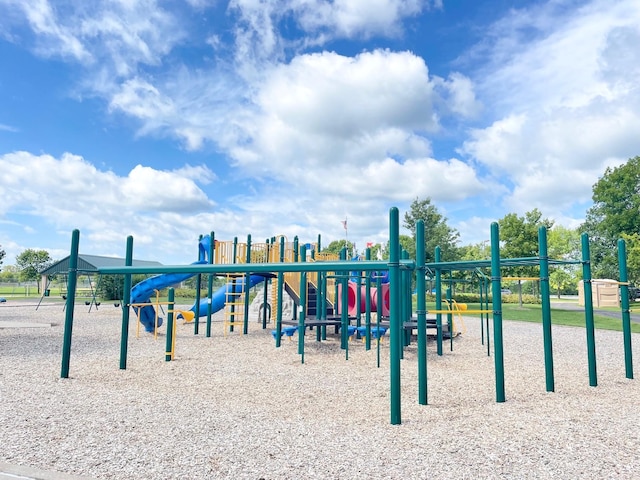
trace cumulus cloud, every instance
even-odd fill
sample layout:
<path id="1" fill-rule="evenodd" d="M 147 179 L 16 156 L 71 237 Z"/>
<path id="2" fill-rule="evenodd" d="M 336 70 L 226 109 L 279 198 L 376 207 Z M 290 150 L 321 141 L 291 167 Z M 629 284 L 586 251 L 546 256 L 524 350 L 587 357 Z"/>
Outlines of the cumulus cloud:
<path id="1" fill-rule="evenodd" d="M 11 175 L 4 176 L 0 188 L 0 195 L 3 199 L 0 209 L 0 215 L 4 217 L 17 214 L 42 221 L 59 229 L 86 228 L 90 234 L 101 236 L 108 231 L 121 236 L 141 225 L 148 226 L 147 232 L 167 227 L 160 221 L 156 227 L 152 227 L 162 216 L 171 214 L 175 215 L 192 214 L 211 211 L 215 205 L 197 185 L 202 177 L 207 183 L 216 177 L 207 167 L 185 167 L 172 171 L 162 171 L 139 165 L 134 168 L 124 178 L 110 171 L 102 171 L 81 157 L 67 153 L 58 158 L 48 155 L 36 155 L 26 152 L 15 152 L 0 156 L 0 171 L 11 171 Z"/>
<path id="2" fill-rule="evenodd" d="M 640 138 L 637 134 L 640 124 L 640 99 L 631 79 L 639 72 L 637 42 L 640 37 L 640 6 L 637 2 L 625 1 L 611 3 L 596 0 L 576 9 L 563 10 L 555 3 L 518 11 L 494 26 L 494 34 L 501 34 L 486 58 L 488 67 L 477 71 L 478 90 L 497 118 L 490 125 L 472 129 L 460 152 L 489 169 L 492 173 L 513 185 L 512 194 L 504 203 L 521 212 L 536 207 L 559 213 L 576 205 L 583 205 L 591 195 L 591 188 L 607 166 L 619 164 L 640 152 Z M 621 58 L 628 70 L 623 73 L 619 63 Z"/>
<path id="3" fill-rule="evenodd" d="M 360 0 L 312 1 L 300 2 L 298 8 L 300 25 L 308 32 L 312 33 L 319 30 L 331 32 L 335 36 L 344 37 L 382 35 L 393 36 L 401 33 L 401 21 L 405 18 L 419 14 L 423 8 L 429 8 L 429 3 L 416 0 Z"/>

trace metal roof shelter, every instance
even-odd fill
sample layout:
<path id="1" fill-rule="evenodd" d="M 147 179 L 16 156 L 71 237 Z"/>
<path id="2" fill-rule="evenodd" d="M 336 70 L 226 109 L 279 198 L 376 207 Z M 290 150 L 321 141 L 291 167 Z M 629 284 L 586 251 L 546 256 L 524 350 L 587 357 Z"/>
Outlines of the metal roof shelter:
<path id="1" fill-rule="evenodd" d="M 78 266 L 77 271 L 80 273 L 97 273 L 100 268 L 124 266 L 126 262 L 124 258 L 79 254 L 78 259 Z M 55 263 L 39 273 L 43 276 L 48 276 L 60 274 L 67 274 L 69 270 L 69 265 L 70 255 Z M 133 259 L 132 266 L 162 266 L 161 262 L 140 260 Z"/>
<path id="2" fill-rule="evenodd" d="M 98 274 L 100 268 L 125 266 L 125 259 L 123 258 L 92 255 L 79 254 L 77 271 L 79 275 L 86 275 L 91 279 L 91 274 Z M 70 256 L 68 256 L 40 272 L 41 278 L 40 282 L 42 295 L 36 309 L 38 308 L 49 287 L 50 277 L 57 275 L 62 275 L 66 276 L 69 272 Z M 147 267 L 155 267 L 162 266 L 161 262 L 140 260 L 132 259 L 132 266 Z M 95 302 L 95 291 L 91 287 L 91 294 L 90 309 Z"/>

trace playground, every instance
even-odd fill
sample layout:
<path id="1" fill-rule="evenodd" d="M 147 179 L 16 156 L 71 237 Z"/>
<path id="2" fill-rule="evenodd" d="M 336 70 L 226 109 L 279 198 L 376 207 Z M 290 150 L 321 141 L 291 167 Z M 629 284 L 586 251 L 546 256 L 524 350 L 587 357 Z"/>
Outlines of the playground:
<path id="1" fill-rule="evenodd" d="M 88 309 L 74 303 L 79 231 L 73 232 L 68 293 L 62 313 L 59 304 L 40 301 L 35 311 L 8 302 L 0 307 L 0 323 L 11 321 L 12 328 L 0 328 L 2 378 L 7 410 L 0 432 L 7 462 L 102 478 L 501 478 L 630 478 L 640 469 L 638 424 L 634 409 L 640 399 L 640 390 L 633 378 L 631 347 L 638 334 L 631 333 L 624 242 L 619 243 L 621 308 L 621 332 L 594 330 L 588 238 L 583 235 L 584 328 L 552 325 L 548 289 L 549 260 L 546 253 L 546 230 L 540 229 L 540 257 L 500 260 L 498 224 L 491 226 L 491 261 L 440 263 L 436 263 L 413 262 L 398 251 L 398 210 L 390 210 L 390 261 L 308 260 L 304 244 L 296 262 L 249 262 L 254 258 L 247 247 L 247 262 L 213 264 L 213 245 L 191 266 L 132 266 L 133 238 L 127 238 L 127 265 L 98 267 L 99 274 L 123 274 L 123 308 Z M 536 324 L 502 321 L 501 268 L 525 264 L 540 266 L 541 318 Z M 200 273 L 227 274 L 216 313 L 211 313 L 213 300 L 175 306 L 170 288 L 164 324 L 159 319 L 160 306 L 141 303 L 154 289 Z M 457 311 L 458 326 L 454 328 L 445 305 L 453 305 L 449 290 L 442 298 L 443 275 L 453 270 L 476 269 L 480 277 L 482 309 Z M 276 279 L 275 285 L 276 311 L 267 329 L 265 311 L 250 310 L 243 284 L 268 284 L 266 278 Z M 437 291 L 433 323 L 426 321 L 425 275 L 417 274 L 417 316 L 411 316 L 411 271 L 434 273 Z M 296 308 L 283 319 L 281 278 L 286 274 L 300 280 Z M 375 278 L 378 305 L 390 333 L 380 342 L 371 337 L 381 318 L 369 319 L 370 283 Z M 350 318 L 352 306 L 362 305 L 360 281 L 364 281 L 366 320 Z M 314 317 L 309 310 L 311 277 L 319 294 Z M 423 223 L 417 221 L 417 259 L 423 258 Z M 145 272 L 158 274 L 131 288 L 130 275 Z M 322 310 L 334 286 L 336 291 L 331 317 Z M 363 341 L 356 337 L 356 320 L 365 322 Z M 380 271 L 388 271 L 388 287 L 382 288 Z M 451 333 L 443 343 L 445 321 Z M 230 304 L 231 319 L 223 305 Z M 324 281 L 336 280 L 330 289 Z M 200 325 L 206 308 L 206 324 Z"/>
<path id="2" fill-rule="evenodd" d="M 58 378 L 64 319 L 60 304 L 16 307 L 10 301 L 0 307 L 0 321 L 26 322 L 24 328 L 0 328 L 2 405 L 0 427 L 3 461 L 100 479 L 235 478 L 241 479 L 354 478 L 633 478 L 640 469 L 637 405 L 640 401 L 638 381 L 625 379 L 621 332 L 597 331 L 598 388 L 589 387 L 584 328 L 553 327 L 556 392 L 546 393 L 541 324 L 504 322 L 507 402 L 496 404 L 493 361 L 481 343 L 479 319 L 465 317 L 466 333 L 454 339 L 454 349 L 438 357 L 434 338 L 428 339 L 429 405 L 418 405 L 416 341 L 407 346 L 401 363 L 403 426 L 389 425 L 389 339 L 381 344 L 381 367 L 376 367 L 376 352 L 353 338 L 348 361 L 344 358 L 339 336 L 331 335 L 323 342 L 308 341 L 304 365 L 300 361 L 295 337 L 276 348 L 269 329 L 263 330 L 257 317 L 250 317 L 248 336 L 240 330 L 223 335 L 223 312 L 216 313 L 211 337 L 193 335 L 193 325 L 176 322 L 175 361 L 165 362 L 165 336 L 137 335 L 134 322 L 129 326 L 130 342 L 127 370 L 118 370 L 121 310 L 112 306 L 88 312 L 84 303 L 75 307 L 73 369 L 69 379 Z M 45 325 L 40 328 L 25 328 L 34 322 Z"/>

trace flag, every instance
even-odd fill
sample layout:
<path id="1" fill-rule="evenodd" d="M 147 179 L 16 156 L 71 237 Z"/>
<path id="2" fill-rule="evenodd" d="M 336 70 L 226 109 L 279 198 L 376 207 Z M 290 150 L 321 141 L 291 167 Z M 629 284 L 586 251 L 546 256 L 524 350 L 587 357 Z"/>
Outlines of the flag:
<path id="1" fill-rule="evenodd" d="M 345 230 L 347 230 L 347 219 L 343 220 L 345 221 L 341 221 L 342 224 Z"/>
<path id="2" fill-rule="evenodd" d="M 372 242 L 367 242 L 366 244 L 366 248 L 370 248 L 373 247 L 374 243 Z"/>

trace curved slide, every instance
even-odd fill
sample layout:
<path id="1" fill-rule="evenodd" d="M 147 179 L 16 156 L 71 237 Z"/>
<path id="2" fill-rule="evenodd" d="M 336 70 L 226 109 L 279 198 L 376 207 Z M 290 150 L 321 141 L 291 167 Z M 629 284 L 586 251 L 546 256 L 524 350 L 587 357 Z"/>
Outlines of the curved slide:
<path id="1" fill-rule="evenodd" d="M 179 283 L 195 275 L 196 274 L 182 274 L 174 273 L 172 274 L 164 274 L 155 276 L 142 281 L 134 286 L 131 291 L 131 304 L 147 303 L 153 294 L 154 295 L 156 290 L 160 290 Z M 147 332 L 153 332 L 155 327 L 155 308 L 151 305 L 147 305 L 143 307 L 133 307 L 141 322 Z M 162 325 L 163 320 L 160 316 L 158 319 L 158 326 Z M 204 264 L 204 261 L 199 261 L 192 264 Z"/>
<path id="2" fill-rule="evenodd" d="M 216 292 L 212 293 L 211 299 L 207 298 L 200 299 L 199 310 L 200 316 L 206 316 L 209 302 L 211 302 L 211 312 L 214 313 L 220 310 L 224 307 L 229 295 L 232 294 L 238 295 L 244 291 L 244 277 L 238 277 L 237 282 L 230 282 L 219 288 Z M 187 321 L 192 321 L 195 315 L 196 307 L 196 303 L 187 311 L 178 313 Z M 248 288 L 251 288 L 266 279 L 267 277 L 260 275 L 250 275 L 249 284 Z"/>

